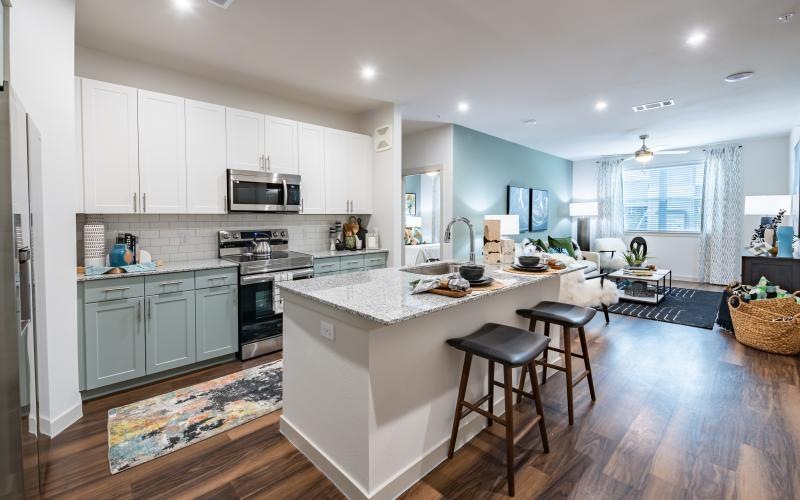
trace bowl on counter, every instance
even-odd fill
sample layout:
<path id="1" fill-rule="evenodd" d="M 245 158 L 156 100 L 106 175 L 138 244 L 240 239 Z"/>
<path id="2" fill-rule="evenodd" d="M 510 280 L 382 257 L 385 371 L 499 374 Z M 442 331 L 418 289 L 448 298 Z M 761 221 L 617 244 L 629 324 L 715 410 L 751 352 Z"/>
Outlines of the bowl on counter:
<path id="1" fill-rule="evenodd" d="M 469 281 L 478 281 L 483 278 L 484 274 L 484 266 L 467 264 L 460 266 L 459 271 L 460 276 L 465 279 Z"/>
<path id="2" fill-rule="evenodd" d="M 540 264 L 540 260 L 541 260 L 539 256 L 519 256 L 518 258 L 519 264 L 523 267 L 534 267 Z"/>

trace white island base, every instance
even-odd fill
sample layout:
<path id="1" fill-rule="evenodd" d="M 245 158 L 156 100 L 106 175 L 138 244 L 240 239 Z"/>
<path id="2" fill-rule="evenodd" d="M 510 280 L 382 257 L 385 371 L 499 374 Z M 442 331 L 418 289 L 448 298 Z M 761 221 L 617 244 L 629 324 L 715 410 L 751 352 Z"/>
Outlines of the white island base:
<path id="1" fill-rule="evenodd" d="M 383 324 L 294 293 L 284 293 L 284 396 L 280 431 L 349 498 L 394 498 L 417 482 L 446 458 L 464 353 L 447 346 L 446 339 L 470 334 L 486 322 L 493 322 L 527 328 L 528 322 L 515 313 L 516 309 L 532 306 L 542 300 L 557 300 L 560 279 L 555 277 L 392 324 Z M 474 358 L 466 399 L 473 401 L 486 394 L 487 362 Z M 486 426 L 486 419 L 474 413 L 461 421 L 457 447 L 471 439 Z M 495 389 L 495 415 L 504 414 L 503 390 Z M 333 341 L 321 335 L 323 322 L 333 326 Z M 560 331 L 554 330 L 552 345 L 559 346 Z M 502 380 L 502 367 L 497 366 L 497 379 Z M 516 369 L 513 376 L 516 382 L 520 371 Z"/>

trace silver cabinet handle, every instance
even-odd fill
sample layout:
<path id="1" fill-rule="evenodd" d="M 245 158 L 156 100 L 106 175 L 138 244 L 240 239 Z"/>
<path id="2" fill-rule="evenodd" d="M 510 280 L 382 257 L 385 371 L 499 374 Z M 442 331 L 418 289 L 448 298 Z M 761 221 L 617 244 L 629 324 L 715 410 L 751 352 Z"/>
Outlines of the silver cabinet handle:
<path id="1" fill-rule="evenodd" d="M 134 192 L 133 195 L 133 210 L 135 214 L 137 211 L 137 199 L 138 197 L 136 192 Z"/>
<path id="2" fill-rule="evenodd" d="M 300 210 L 301 214 L 304 210 L 304 200 L 305 199 L 301 198 L 301 203 Z"/>
<path id="3" fill-rule="evenodd" d="M 152 299 L 148 297 L 146 305 L 147 317 L 148 321 L 151 317 L 152 304 L 151 301 Z"/>
<path id="4" fill-rule="evenodd" d="M 267 155 L 266 158 L 266 169 L 267 171 L 271 171 L 271 159 L 270 155 Z"/>
<path id="5" fill-rule="evenodd" d="M 143 213 L 146 213 L 146 193 L 143 193 L 142 198 L 142 209 Z"/>
<path id="6" fill-rule="evenodd" d="M 223 213 L 228 213 L 228 206 L 227 199 L 227 195 L 223 195 Z"/>
<path id="7" fill-rule="evenodd" d="M 173 281 L 163 282 L 158 285 L 164 287 L 162 286 L 176 285 L 180 285 L 184 282 L 179 280 L 177 281 Z"/>
<path id="8" fill-rule="evenodd" d="M 235 287 L 233 287 L 233 297 L 234 303 L 237 303 L 238 301 L 238 289 Z"/>
<path id="9" fill-rule="evenodd" d="M 217 277 L 211 276 L 213 277 L 208 277 L 209 282 L 210 281 L 221 280 L 226 280 L 230 277 L 226 276 L 215 276 Z"/>
<path id="10" fill-rule="evenodd" d="M 258 162 L 259 171 L 264 169 L 263 160 L 263 155 L 259 155 Z"/>
<path id="11" fill-rule="evenodd" d="M 110 288 L 103 289 L 103 293 L 107 293 L 121 291 L 129 290 L 131 288 L 128 286 L 124 287 Z"/>
<path id="12" fill-rule="evenodd" d="M 141 301 L 137 302 L 136 308 L 137 312 L 136 311 L 137 318 L 137 322 L 139 322 L 140 323 L 142 319 L 141 312 Z"/>

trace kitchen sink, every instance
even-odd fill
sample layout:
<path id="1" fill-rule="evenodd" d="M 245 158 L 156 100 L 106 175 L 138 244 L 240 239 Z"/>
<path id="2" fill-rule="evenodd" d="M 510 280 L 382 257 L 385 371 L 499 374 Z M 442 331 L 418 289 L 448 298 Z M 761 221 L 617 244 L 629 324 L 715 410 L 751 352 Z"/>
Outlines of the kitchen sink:
<path id="1" fill-rule="evenodd" d="M 401 268 L 400 271 L 422 275 L 432 275 L 430 276 L 458 273 L 460 266 L 464 263 L 448 262 L 440 262 L 436 263 Z"/>

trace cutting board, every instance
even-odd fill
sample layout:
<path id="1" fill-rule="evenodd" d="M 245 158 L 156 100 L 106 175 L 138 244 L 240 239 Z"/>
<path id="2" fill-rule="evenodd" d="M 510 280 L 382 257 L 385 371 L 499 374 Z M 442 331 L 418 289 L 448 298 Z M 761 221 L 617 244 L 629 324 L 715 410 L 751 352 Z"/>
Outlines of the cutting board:
<path id="1" fill-rule="evenodd" d="M 462 298 L 468 295 L 472 292 L 472 288 L 465 291 L 457 291 L 446 289 L 437 288 L 428 291 L 438 295 L 446 296 L 454 298 Z"/>

